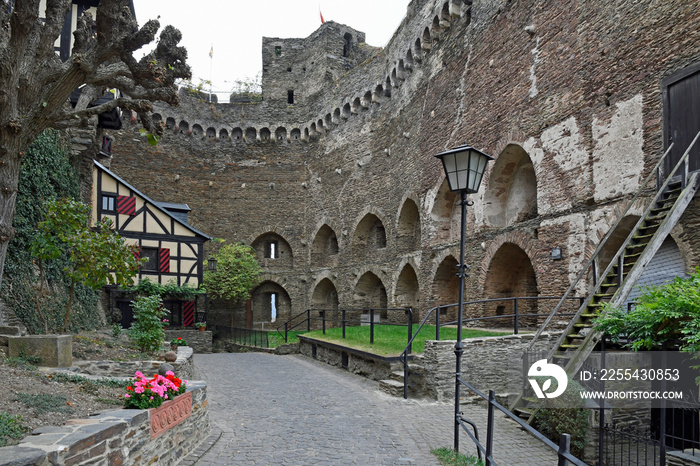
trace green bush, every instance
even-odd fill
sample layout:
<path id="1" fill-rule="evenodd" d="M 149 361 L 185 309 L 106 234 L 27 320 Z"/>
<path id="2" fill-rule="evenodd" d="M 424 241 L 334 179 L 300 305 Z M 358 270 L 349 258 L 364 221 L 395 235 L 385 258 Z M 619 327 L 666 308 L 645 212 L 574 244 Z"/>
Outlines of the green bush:
<path id="1" fill-rule="evenodd" d="M 231 300 L 235 302 L 247 299 L 251 291 L 259 282 L 259 276 L 261 269 L 255 257 L 255 252 L 253 248 L 242 243 L 223 245 L 215 256 L 217 260 L 217 270 L 213 272 L 206 269 L 203 279 L 204 287 L 211 297 L 215 299 Z"/>
<path id="2" fill-rule="evenodd" d="M 19 440 L 23 437 L 24 433 L 30 430 L 30 428 L 22 424 L 20 416 L 13 416 L 5 412 L 0 412 L 0 447 L 3 447 L 7 445 L 9 439 Z"/>
<path id="3" fill-rule="evenodd" d="M 140 296 L 133 303 L 133 311 L 134 321 L 129 330 L 129 338 L 134 341 L 141 351 L 146 352 L 156 351 L 161 349 L 165 335 L 162 324 L 162 320 L 166 312 L 162 304 L 162 299 L 158 296 Z"/>
<path id="4" fill-rule="evenodd" d="M 589 424 L 588 420 L 589 410 L 584 407 L 584 402 L 579 394 L 583 389 L 577 382 L 569 377 L 567 390 L 557 398 L 541 400 L 540 408 L 535 411 L 533 427 L 558 445 L 561 434 L 566 433 L 571 435 L 571 453 L 580 458 L 586 445 L 586 436 Z"/>

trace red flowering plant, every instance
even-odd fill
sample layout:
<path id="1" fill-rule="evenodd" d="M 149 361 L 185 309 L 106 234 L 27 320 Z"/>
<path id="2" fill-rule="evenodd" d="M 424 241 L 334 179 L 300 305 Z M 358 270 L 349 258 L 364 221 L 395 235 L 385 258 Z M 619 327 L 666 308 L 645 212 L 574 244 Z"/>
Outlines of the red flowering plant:
<path id="1" fill-rule="evenodd" d="M 158 407 L 165 401 L 171 399 L 180 394 L 186 392 L 186 382 L 176 377 L 172 371 L 167 371 L 165 377 L 158 374 L 149 379 L 141 372 L 137 370 L 133 383 L 126 388 L 127 392 L 124 396 L 125 402 L 124 404 L 125 408 L 145 409 Z"/>

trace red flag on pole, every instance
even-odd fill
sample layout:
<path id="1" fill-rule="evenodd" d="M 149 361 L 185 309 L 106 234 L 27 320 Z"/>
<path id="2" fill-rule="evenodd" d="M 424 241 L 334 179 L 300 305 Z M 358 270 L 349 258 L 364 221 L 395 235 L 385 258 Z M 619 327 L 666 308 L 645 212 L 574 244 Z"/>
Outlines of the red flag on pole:
<path id="1" fill-rule="evenodd" d="M 320 19 L 322 24 L 326 23 L 325 22 L 325 21 L 322 14 L 321 10 L 319 8 Z"/>

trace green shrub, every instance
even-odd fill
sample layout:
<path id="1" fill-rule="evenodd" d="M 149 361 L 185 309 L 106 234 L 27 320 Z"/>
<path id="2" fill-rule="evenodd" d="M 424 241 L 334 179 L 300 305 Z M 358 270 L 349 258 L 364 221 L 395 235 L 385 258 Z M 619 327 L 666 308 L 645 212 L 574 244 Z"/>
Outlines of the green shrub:
<path id="1" fill-rule="evenodd" d="M 134 321 L 129 330 L 129 337 L 139 348 L 142 352 L 151 352 L 161 349 L 165 335 L 162 324 L 162 320 L 166 312 L 162 304 L 162 299 L 158 296 L 140 296 L 133 303 L 133 311 Z"/>
<path id="2" fill-rule="evenodd" d="M 112 335 L 114 338 L 118 338 L 122 333 L 123 330 L 121 324 L 117 323 L 116 323 L 112 325 Z"/>
<path id="3" fill-rule="evenodd" d="M 584 389 L 577 382 L 569 377 L 567 389 L 563 394 L 553 399 L 548 398 L 541 401 L 540 408 L 535 411 L 534 428 L 558 445 L 561 434 L 566 433 L 571 435 L 571 453 L 580 458 L 586 445 L 586 436 L 589 424 L 588 419 L 590 410 L 584 408 L 584 401 L 578 393 Z"/>
<path id="4" fill-rule="evenodd" d="M 9 439 L 20 440 L 25 432 L 29 431 L 30 428 L 22 424 L 20 416 L 13 416 L 5 412 L 0 412 L 0 447 L 3 447 L 7 445 Z"/>
<path id="5" fill-rule="evenodd" d="M 64 395 L 42 394 L 34 394 L 18 393 L 15 401 L 19 401 L 23 403 L 34 410 L 37 415 L 43 414 L 49 412 L 55 412 L 64 413 L 71 412 L 72 408 L 67 403 L 67 399 Z"/>

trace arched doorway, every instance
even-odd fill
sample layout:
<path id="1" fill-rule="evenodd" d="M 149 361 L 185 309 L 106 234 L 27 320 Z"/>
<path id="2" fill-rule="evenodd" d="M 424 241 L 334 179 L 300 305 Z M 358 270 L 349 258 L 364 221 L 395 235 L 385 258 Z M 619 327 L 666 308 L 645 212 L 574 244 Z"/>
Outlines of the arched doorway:
<path id="1" fill-rule="evenodd" d="M 256 328 L 267 329 L 276 328 L 279 324 L 288 320 L 291 318 L 291 300 L 285 289 L 277 283 L 272 281 L 266 281 L 261 284 L 253 291 L 246 315 L 246 320 L 247 328 Z"/>
<path id="2" fill-rule="evenodd" d="M 504 243 L 496 252 L 491 260 L 488 268 L 484 290 L 486 299 L 514 297 L 533 297 L 538 296 L 538 291 L 535 273 L 530 259 L 523 249 L 513 243 Z M 514 313 L 514 300 L 507 300 L 484 304 L 483 309 L 484 316 L 509 315 Z M 538 305 L 537 300 L 521 300 L 519 304 L 519 314 L 530 314 L 537 313 Z M 511 317 L 486 321 L 488 326 L 510 327 L 513 321 Z M 521 325 L 533 325 L 538 321 L 534 318 L 518 320 Z"/>

